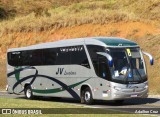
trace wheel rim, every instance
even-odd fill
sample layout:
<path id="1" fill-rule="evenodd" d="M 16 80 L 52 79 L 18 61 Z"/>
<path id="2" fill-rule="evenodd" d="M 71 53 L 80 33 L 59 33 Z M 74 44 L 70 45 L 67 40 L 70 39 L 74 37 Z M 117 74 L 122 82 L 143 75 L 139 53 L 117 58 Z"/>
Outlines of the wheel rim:
<path id="1" fill-rule="evenodd" d="M 90 92 L 86 91 L 88 92 L 85 92 L 85 100 L 88 102 L 89 101 L 91 96 Z"/>
<path id="2" fill-rule="evenodd" d="M 31 96 L 31 90 L 29 89 L 27 89 L 26 94 L 27 98 L 30 98 Z"/>

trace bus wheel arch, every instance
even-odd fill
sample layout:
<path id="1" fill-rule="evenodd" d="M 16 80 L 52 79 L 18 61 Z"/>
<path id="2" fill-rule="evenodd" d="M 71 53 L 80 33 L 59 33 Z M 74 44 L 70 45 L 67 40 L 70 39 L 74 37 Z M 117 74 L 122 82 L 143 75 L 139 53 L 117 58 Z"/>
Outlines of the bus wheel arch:
<path id="1" fill-rule="evenodd" d="M 93 94 L 90 86 L 88 85 L 83 85 L 81 86 L 80 95 L 81 99 L 81 103 L 85 103 L 85 104 L 89 105 L 93 104 Z"/>

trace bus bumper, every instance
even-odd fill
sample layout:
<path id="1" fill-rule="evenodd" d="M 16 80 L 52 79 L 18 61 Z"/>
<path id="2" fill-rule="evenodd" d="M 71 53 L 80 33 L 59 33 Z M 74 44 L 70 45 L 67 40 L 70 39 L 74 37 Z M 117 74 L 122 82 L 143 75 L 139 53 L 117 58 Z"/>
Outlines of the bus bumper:
<path id="1" fill-rule="evenodd" d="M 136 92 L 132 93 L 134 92 L 130 93 L 118 92 L 113 93 L 111 97 L 112 100 L 118 100 L 123 99 L 136 98 L 147 98 L 148 96 L 148 90 L 144 90 L 143 92 Z"/>
<path id="2" fill-rule="evenodd" d="M 144 91 L 138 92 L 128 92 L 116 91 L 112 92 L 111 99 L 114 100 L 128 99 L 131 98 L 147 98 L 148 96 L 148 88 L 146 89 L 142 90 Z"/>
<path id="3" fill-rule="evenodd" d="M 119 88 L 119 86 L 114 84 L 111 90 L 111 94 L 110 96 L 111 100 L 118 100 L 134 98 L 147 98 L 148 96 L 148 82 L 144 82 L 146 83 L 137 84 L 133 84 L 129 86 L 125 85 L 121 85 Z"/>

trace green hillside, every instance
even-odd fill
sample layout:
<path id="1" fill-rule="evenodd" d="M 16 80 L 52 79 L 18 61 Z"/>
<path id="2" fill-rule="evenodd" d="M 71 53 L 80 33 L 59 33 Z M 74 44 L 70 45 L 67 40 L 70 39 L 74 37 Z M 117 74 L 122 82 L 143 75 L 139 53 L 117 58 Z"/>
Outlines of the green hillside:
<path id="1" fill-rule="evenodd" d="M 58 2 L 55 0 L 2 0 L 0 1 L 6 1 L 0 3 L 0 10 L 1 16 L 0 31 L 4 33 L 5 32 L 9 33 L 10 32 L 14 32 L 16 31 L 21 32 L 40 31 L 44 31 L 52 29 L 52 28 L 57 29 L 64 27 L 70 26 L 74 26 L 91 23 L 96 24 L 101 24 L 113 22 L 126 21 L 140 21 L 144 22 L 159 21 L 160 17 L 159 10 L 160 12 L 160 4 L 159 0 L 147 0 L 147 2 L 144 0 L 85 0 L 87 1 L 79 0 L 58 0 Z"/>

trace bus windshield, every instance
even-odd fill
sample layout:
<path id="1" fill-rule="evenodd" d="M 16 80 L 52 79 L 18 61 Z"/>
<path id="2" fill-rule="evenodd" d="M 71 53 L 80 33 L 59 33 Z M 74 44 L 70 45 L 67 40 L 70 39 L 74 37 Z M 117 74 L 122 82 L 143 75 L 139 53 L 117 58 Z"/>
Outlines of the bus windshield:
<path id="1" fill-rule="evenodd" d="M 114 48 L 107 49 L 107 51 L 112 57 L 113 59 L 113 67 L 110 67 L 111 75 L 111 79 L 113 82 L 124 83 L 138 83 L 146 81 L 147 79 L 145 67 L 144 61 L 139 48 L 118 48 L 114 49 L 116 48 Z"/>

